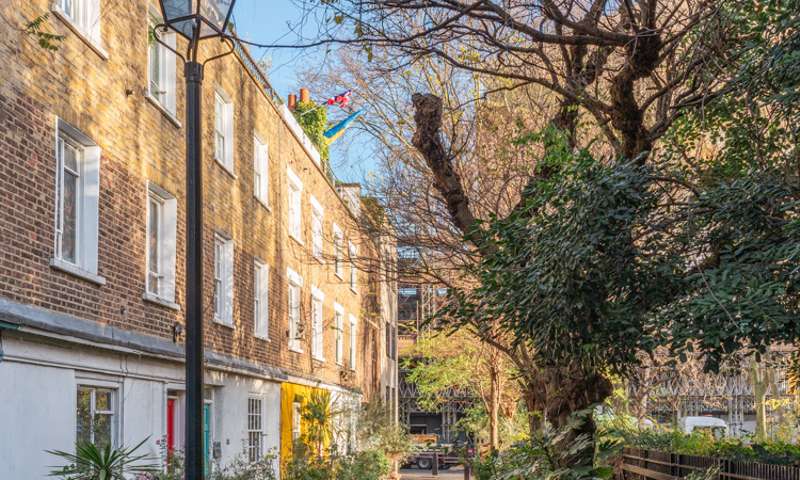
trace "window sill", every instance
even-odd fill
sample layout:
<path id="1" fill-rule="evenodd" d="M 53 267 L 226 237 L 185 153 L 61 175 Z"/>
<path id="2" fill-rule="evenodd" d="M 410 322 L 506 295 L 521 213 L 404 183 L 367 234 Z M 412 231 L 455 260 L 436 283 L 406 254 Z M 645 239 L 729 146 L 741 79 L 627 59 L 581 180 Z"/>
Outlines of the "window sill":
<path id="1" fill-rule="evenodd" d="M 108 60 L 109 56 L 103 47 L 99 45 L 99 43 L 92 39 L 76 24 L 72 20 L 56 3 L 51 9 L 54 14 L 58 18 L 81 40 L 103 60 Z"/>
<path id="2" fill-rule="evenodd" d="M 289 351 L 300 354 L 304 353 L 302 348 L 289 346 Z"/>
<path id="3" fill-rule="evenodd" d="M 232 179 L 237 180 L 238 178 L 234 172 L 232 168 L 230 168 L 227 166 L 214 156 L 214 159 L 217 164 L 221 167 L 223 171 L 229 175 Z"/>
<path id="4" fill-rule="evenodd" d="M 254 333 L 254 338 L 267 342 L 271 342 L 270 338 L 269 338 L 268 334 L 263 335 L 255 334 Z"/>
<path id="5" fill-rule="evenodd" d="M 325 359 L 324 357 L 320 357 L 314 356 L 313 359 L 316 362 L 325 364 Z"/>
<path id="6" fill-rule="evenodd" d="M 182 125 L 175 115 L 175 114 L 171 112 L 154 97 L 147 91 L 145 98 L 161 112 L 175 127 L 180 128 L 182 127 Z"/>
<path id="7" fill-rule="evenodd" d="M 358 295 L 358 290 L 356 288 L 350 287 L 351 292 L 354 294 Z"/>
<path id="8" fill-rule="evenodd" d="M 99 286 L 102 286 L 106 284 L 106 279 L 101 276 L 83 269 L 77 266 L 57 258 L 52 258 L 50 262 L 50 266 L 55 269 L 65 272 L 93 283 Z"/>
<path id="9" fill-rule="evenodd" d="M 213 322 L 218 325 L 228 328 L 232 330 L 235 328 L 233 323 L 227 323 L 215 317 L 214 316 Z"/>
<path id="10" fill-rule="evenodd" d="M 343 274 L 339 272 L 334 272 L 335 275 L 338 279 L 343 280 L 344 280 Z"/>
<path id="11" fill-rule="evenodd" d="M 258 203 L 268 211 L 271 212 L 272 210 L 270 205 L 268 201 L 257 196 L 254 196 Z"/>
<path id="12" fill-rule="evenodd" d="M 293 233 L 289 233 L 289 237 L 292 239 L 301 246 L 304 246 L 304 243 L 302 239 L 297 236 Z"/>
<path id="13" fill-rule="evenodd" d="M 320 264 L 324 264 L 324 262 L 323 255 L 314 255 L 312 252 L 312 257 L 320 263 Z"/>
<path id="14" fill-rule="evenodd" d="M 143 299 L 148 302 L 156 304 L 176 311 L 180 311 L 180 305 L 174 302 L 164 298 L 158 296 L 149 292 L 145 292 L 143 295 Z"/>

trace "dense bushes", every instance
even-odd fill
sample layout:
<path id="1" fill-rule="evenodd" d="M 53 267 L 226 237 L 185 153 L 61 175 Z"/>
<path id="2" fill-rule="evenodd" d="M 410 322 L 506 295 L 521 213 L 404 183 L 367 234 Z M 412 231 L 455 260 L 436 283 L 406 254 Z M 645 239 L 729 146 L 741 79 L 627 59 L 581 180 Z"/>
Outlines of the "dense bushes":
<path id="1" fill-rule="evenodd" d="M 717 439 L 705 432 L 694 432 L 690 434 L 685 434 L 679 431 L 652 429 L 623 432 L 624 444 L 633 447 L 656 450 L 689 455 L 716 457 L 734 460 L 743 460 L 777 464 L 800 464 L 800 446 L 783 442 L 755 442 L 748 438 L 729 438 Z"/>
<path id="2" fill-rule="evenodd" d="M 389 461 L 382 452 L 375 450 L 366 450 L 361 452 L 339 456 L 333 456 L 321 459 L 303 454 L 296 455 L 286 466 L 286 480 L 381 480 L 387 476 L 390 470 Z"/>

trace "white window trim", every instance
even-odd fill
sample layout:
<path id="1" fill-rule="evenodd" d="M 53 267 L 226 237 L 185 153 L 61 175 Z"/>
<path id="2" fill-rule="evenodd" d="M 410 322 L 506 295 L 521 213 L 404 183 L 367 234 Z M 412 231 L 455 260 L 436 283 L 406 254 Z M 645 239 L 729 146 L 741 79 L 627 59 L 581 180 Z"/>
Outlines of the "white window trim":
<path id="1" fill-rule="evenodd" d="M 249 457 L 251 448 L 250 441 L 250 433 L 259 434 L 259 450 L 256 455 L 257 459 L 261 459 L 265 453 L 265 428 L 266 424 L 265 411 L 266 402 L 264 395 L 251 393 L 247 396 L 246 425 L 245 431 L 246 435 L 246 451 L 249 462 Z M 260 419 L 260 430 L 251 430 L 250 425 L 250 416 L 256 416 L 250 413 L 250 401 L 255 400 L 260 402 L 260 410 L 257 415 Z"/>
<path id="2" fill-rule="evenodd" d="M 59 118 L 55 118 L 54 154 L 56 175 L 55 198 L 60 199 L 62 176 L 61 154 L 58 150 L 62 135 L 79 144 L 82 152 L 81 167 L 82 186 L 81 199 L 77 214 L 76 264 L 60 257 L 59 238 L 57 234 L 61 227 L 58 223 L 62 213 L 62 205 L 58 204 L 54 206 L 54 248 L 50 266 L 99 285 L 105 285 L 106 279 L 98 274 L 100 170 L 101 162 L 101 149 L 91 138 L 76 128 Z"/>
<path id="3" fill-rule="evenodd" d="M 98 31 L 94 34 L 88 32 L 74 20 L 71 17 L 62 7 L 62 0 L 54 0 L 51 10 L 73 33 L 103 60 L 108 60 L 109 55 L 102 45 L 102 23 L 96 27 Z M 100 0 L 97 0 L 98 18 L 102 18 L 100 10 Z"/>
<path id="4" fill-rule="evenodd" d="M 325 294 L 317 287 L 311 287 L 312 307 L 312 355 L 314 359 L 325 363 L 324 348 L 324 302 Z M 315 318 L 314 303 L 317 303 L 319 307 L 318 318 Z"/>
<path id="5" fill-rule="evenodd" d="M 348 250 L 350 270 L 349 287 L 352 292 L 357 294 L 357 272 L 355 260 L 358 251 L 356 247 L 352 242 L 348 241 Z"/>
<path id="6" fill-rule="evenodd" d="M 298 305 L 297 318 L 295 322 L 291 317 L 292 313 L 292 308 L 289 295 L 289 291 L 287 289 L 287 303 L 288 337 L 288 347 L 290 351 L 297 353 L 303 353 L 301 338 L 299 335 L 302 325 L 302 293 L 303 281 L 301 276 L 291 268 L 287 268 L 287 280 L 289 284 L 289 288 L 294 287 L 298 288 L 298 296 L 297 301 Z"/>
<path id="7" fill-rule="evenodd" d="M 146 99 L 155 106 L 177 127 L 181 128 L 181 123 L 177 116 L 177 55 L 156 40 L 151 40 L 158 46 L 157 50 L 164 56 L 158 60 L 163 62 L 163 69 L 159 69 L 163 78 L 159 79 L 159 86 L 163 80 L 168 88 L 165 92 L 165 101 L 160 100 L 157 95 L 152 92 L 151 70 L 150 66 L 152 51 L 148 42 Z M 175 49 L 178 35 L 172 31 L 164 30 L 157 33 L 162 42 Z M 155 8 L 151 8 L 149 15 L 147 38 L 150 43 L 150 30 L 155 28 L 161 22 L 160 15 Z"/>
<path id="8" fill-rule="evenodd" d="M 253 151 L 253 158 L 254 178 L 253 185 L 254 196 L 267 210 L 271 210 L 270 193 L 270 183 L 269 179 L 270 165 L 269 147 L 267 142 L 262 141 L 258 135 L 254 132 L 253 139 L 254 146 Z M 261 179 L 261 186 L 256 189 L 255 175 L 257 171 Z M 260 164 L 260 150 L 264 152 L 265 159 L 263 164 Z M 266 190 L 261 192 L 259 196 L 259 190 Z"/>
<path id="9" fill-rule="evenodd" d="M 178 311 L 180 307 L 175 302 L 176 281 L 177 241 L 177 199 L 171 194 L 152 182 L 148 182 L 146 212 L 146 247 L 145 290 L 144 299 Z M 160 247 L 160 261 L 162 265 L 163 285 L 162 293 L 157 294 L 150 291 L 149 284 L 150 257 L 149 253 L 150 203 L 151 196 L 157 197 L 162 204 L 162 209 Z"/>
<path id="10" fill-rule="evenodd" d="M 254 288 L 253 294 L 254 304 L 254 337 L 264 340 L 269 341 L 270 312 L 269 305 L 269 287 L 270 277 L 268 264 L 258 259 L 254 259 L 254 283 L 257 283 L 258 288 Z M 265 279 L 265 286 L 258 281 L 259 270 L 264 268 Z M 259 314 L 265 313 L 265 318 L 262 332 L 259 328 Z M 258 299 L 261 294 L 260 289 L 263 289 L 264 298 Z M 262 309 L 266 309 L 262 313 Z"/>
<path id="11" fill-rule="evenodd" d="M 323 263 L 324 251 L 324 209 L 315 196 L 309 194 L 309 202 L 311 205 L 312 214 L 311 219 L 311 233 L 312 237 L 311 242 L 311 248 L 312 256 L 321 263 Z M 316 226 L 318 221 L 318 226 Z"/>
<path id="12" fill-rule="evenodd" d="M 230 96 L 220 89 L 214 90 L 214 107 L 215 119 L 212 125 L 213 131 L 214 147 L 212 155 L 217 163 L 230 175 L 235 179 L 236 178 L 235 169 L 235 157 L 234 152 L 235 148 L 234 125 L 234 113 L 233 102 Z M 217 156 L 216 147 L 216 106 L 217 98 L 221 99 L 223 106 L 223 127 L 224 158 L 220 160 Z"/>
<path id="13" fill-rule="evenodd" d="M 334 319 L 335 320 L 334 329 L 336 332 L 335 356 L 337 365 L 342 366 L 344 365 L 344 326 L 345 314 L 343 306 L 338 303 L 334 303 L 334 310 L 335 314 Z M 338 322 L 341 321 L 341 324 Z"/>
<path id="14" fill-rule="evenodd" d="M 116 382 L 106 381 L 76 377 L 75 395 L 74 399 L 77 400 L 77 392 L 81 387 L 93 389 L 99 389 L 112 390 L 111 401 L 112 420 L 111 427 L 111 436 L 112 448 L 120 445 L 120 436 L 121 406 L 120 395 L 121 385 Z M 77 424 L 77 404 L 74 413 Z M 94 410 L 94 398 L 90 410 Z"/>
<path id="15" fill-rule="evenodd" d="M 302 409 L 303 407 L 302 402 L 299 402 L 293 399 L 292 404 L 292 422 L 291 426 L 292 440 L 293 442 L 299 439 L 302 435 Z"/>
<path id="16" fill-rule="evenodd" d="M 233 240 L 219 234 L 215 234 L 214 281 L 216 281 L 216 265 L 217 261 L 216 242 L 222 242 L 222 249 L 230 249 L 230 251 L 223 252 L 223 255 L 230 255 L 230 264 L 227 268 L 224 261 L 222 265 L 223 271 L 220 275 L 221 287 L 221 295 L 226 295 L 228 291 L 230 294 L 230 305 L 223 300 L 222 305 L 224 312 L 218 312 L 215 307 L 213 319 L 215 323 L 231 328 L 234 327 L 233 315 L 234 295 L 234 284 L 235 246 Z"/>
<path id="17" fill-rule="evenodd" d="M 357 362 L 357 349 L 355 348 L 357 344 L 357 318 L 353 314 L 349 314 L 350 336 L 350 351 L 349 366 L 350 370 L 355 371 Z"/>
<path id="18" fill-rule="evenodd" d="M 343 265 L 344 260 L 343 256 L 344 246 L 344 237 L 342 229 L 335 223 L 332 224 L 333 238 L 334 262 L 334 273 L 339 279 L 344 280 L 343 271 L 344 270 Z"/>
<path id="19" fill-rule="evenodd" d="M 302 198 L 303 185 L 300 179 L 291 168 L 287 166 L 287 217 L 287 229 L 290 237 L 296 241 L 303 246 Z M 297 210 L 295 219 L 292 218 L 293 211 L 292 204 L 297 198 Z M 293 220 L 298 221 L 295 229 Z M 297 194 L 295 198 L 293 194 Z"/>

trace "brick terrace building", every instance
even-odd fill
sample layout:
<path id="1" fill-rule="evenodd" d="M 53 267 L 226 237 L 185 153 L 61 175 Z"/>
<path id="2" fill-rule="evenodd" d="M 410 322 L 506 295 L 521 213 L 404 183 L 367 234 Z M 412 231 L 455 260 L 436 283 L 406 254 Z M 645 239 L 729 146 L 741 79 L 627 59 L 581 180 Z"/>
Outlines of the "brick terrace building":
<path id="1" fill-rule="evenodd" d="M 181 61 L 151 38 L 151 27 L 159 21 L 156 0 L 5 0 L 0 7 L 0 63 L 0 405 L 0 479 L 43 478 L 56 461 L 45 449 L 71 450 L 78 439 L 129 446 L 149 437 L 145 450 L 158 455 L 182 447 L 184 258 L 184 85 Z M 292 439 L 303 431 L 296 412 L 315 390 L 329 391 L 335 402 L 355 404 L 385 396 L 396 401 L 397 377 L 393 349 L 396 326 L 395 286 L 365 266 L 382 265 L 395 251 L 390 242 L 369 232 L 356 186 L 335 186 L 323 170 L 318 154 L 244 49 L 208 65 L 205 74 L 203 107 L 204 171 L 204 303 L 207 355 L 206 454 L 224 464 L 243 454 L 253 460 L 272 448 L 290 456 Z M 55 51 L 43 48 L 24 26 L 46 13 L 43 30 L 66 36 Z M 206 58 L 224 50 L 217 41 L 200 47 Z M 165 33 L 163 39 L 183 50 L 182 40 Z M 349 429 L 342 429 L 339 440 L 347 445 Z"/>

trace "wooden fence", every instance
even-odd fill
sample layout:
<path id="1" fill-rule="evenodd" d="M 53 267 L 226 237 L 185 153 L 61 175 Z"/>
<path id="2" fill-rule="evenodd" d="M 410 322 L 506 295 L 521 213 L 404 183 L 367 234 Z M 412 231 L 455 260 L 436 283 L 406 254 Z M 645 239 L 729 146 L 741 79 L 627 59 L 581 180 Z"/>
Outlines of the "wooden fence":
<path id="1" fill-rule="evenodd" d="M 687 476 L 692 472 L 701 473 L 712 467 L 719 467 L 719 472 L 716 478 L 720 480 L 800 480 L 800 467 L 792 465 L 777 465 L 752 462 L 727 460 L 718 458 L 676 454 L 665 452 L 632 448 L 624 448 L 621 468 L 618 475 L 618 480 L 677 480 Z"/>

